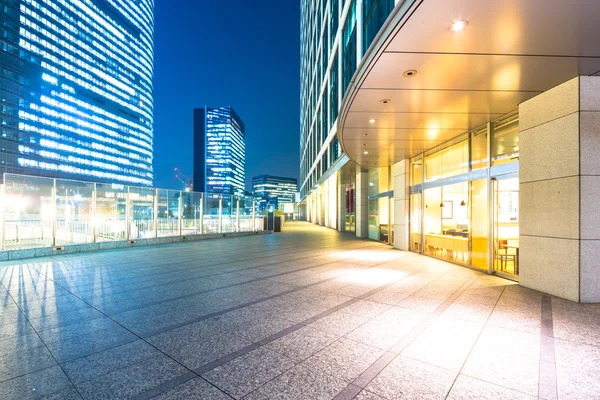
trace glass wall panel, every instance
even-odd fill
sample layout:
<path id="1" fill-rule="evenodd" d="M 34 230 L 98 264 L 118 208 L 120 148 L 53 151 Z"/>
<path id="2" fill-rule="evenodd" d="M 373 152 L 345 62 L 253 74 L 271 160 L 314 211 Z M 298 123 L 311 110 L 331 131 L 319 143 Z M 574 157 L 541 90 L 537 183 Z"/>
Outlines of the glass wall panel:
<path id="1" fill-rule="evenodd" d="M 481 179 L 470 182 L 470 193 L 469 204 L 471 212 L 471 243 L 472 255 L 471 266 L 488 271 L 489 250 L 488 246 L 489 236 L 489 212 L 488 189 L 488 179 Z"/>
<path id="2" fill-rule="evenodd" d="M 180 191 L 162 189 L 158 189 L 157 200 L 158 200 L 157 209 L 157 237 L 174 236 L 179 235 L 179 203 Z"/>
<path id="3" fill-rule="evenodd" d="M 415 185 L 423 183 L 423 156 L 418 156 L 411 159 L 410 166 L 410 173 L 411 185 Z"/>
<path id="4" fill-rule="evenodd" d="M 94 184 L 89 182 L 56 179 L 56 214 L 55 245 L 63 245 L 77 243 L 89 243 L 93 242 L 94 219 L 93 210 Z"/>
<path id="5" fill-rule="evenodd" d="M 204 234 L 205 232 L 202 219 L 203 219 L 203 193 L 193 192 L 182 192 L 183 213 L 182 230 L 182 235 Z"/>
<path id="6" fill-rule="evenodd" d="M 515 115 L 493 122 L 491 127 L 492 131 L 491 152 L 492 166 L 499 165 L 511 162 L 517 161 L 519 156 L 519 130 L 518 115 Z"/>
<path id="7" fill-rule="evenodd" d="M 471 132 L 470 136 L 471 140 L 471 169 L 474 170 L 488 167 L 488 163 L 487 132 L 488 134 L 487 124 L 481 128 L 477 130 Z"/>
<path id="8" fill-rule="evenodd" d="M 410 250 L 417 252 L 421 252 L 422 245 L 421 230 L 421 221 L 422 211 L 421 213 L 422 192 L 411 194 L 410 199 L 410 235 L 411 239 L 410 244 Z"/>
<path id="9" fill-rule="evenodd" d="M 236 220 L 236 215 L 237 197 L 232 195 L 223 195 L 222 204 L 222 232 L 225 233 L 236 232 L 237 228 Z"/>
<path id="10" fill-rule="evenodd" d="M 493 251 L 494 269 L 496 271 L 518 275 L 519 249 L 519 222 L 518 218 L 519 212 L 518 208 L 519 200 L 519 180 L 516 178 L 494 180 L 494 202 L 493 213 L 494 221 L 493 225 L 494 233 L 494 247 Z"/>
<path id="11" fill-rule="evenodd" d="M 386 196 L 375 198 L 371 197 L 390 191 L 390 167 L 383 167 L 381 168 L 373 168 L 369 170 L 369 184 L 368 193 L 369 197 L 368 206 L 368 213 L 369 217 L 368 222 L 369 238 L 380 241 L 389 242 L 390 238 L 390 197 Z"/>
<path id="12" fill-rule="evenodd" d="M 210 194 L 206 194 L 204 200 L 205 200 L 204 209 L 204 228 L 206 233 L 220 233 L 219 207 L 220 209 L 220 195 Z"/>
<path id="13" fill-rule="evenodd" d="M 154 227 L 154 197 L 155 192 L 154 189 L 139 187 L 129 187 L 129 219 L 129 239 L 148 238 L 152 238 L 155 236 Z"/>
<path id="14" fill-rule="evenodd" d="M 53 198 L 53 192 L 54 180 L 50 178 L 33 177 L 18 175 L 5 174 L 5 181 L 4 216 L 5 220 L 4 235 L 4 250 L 32 248 L 51 246 L 53 235 L 53 224 L 56 202 Z"/>
<path id="15" fill-rule="evenodd" d="M 469 152 L 467 136 L 466 133 L 455 140 L 450 142 L 446 147 L 441 148 L 437 148 L 425 154 L 425 181 L 432 181 L 462 174 L 469 171 Z"/>
<path id="16" fill-rule="evenodd" d="M 98 183 L 96 186 L 96 241 L 127 240 L 127 235 L 126 210 L 128 191 L 128 187 L 118 184 L 104 184 Z"/>

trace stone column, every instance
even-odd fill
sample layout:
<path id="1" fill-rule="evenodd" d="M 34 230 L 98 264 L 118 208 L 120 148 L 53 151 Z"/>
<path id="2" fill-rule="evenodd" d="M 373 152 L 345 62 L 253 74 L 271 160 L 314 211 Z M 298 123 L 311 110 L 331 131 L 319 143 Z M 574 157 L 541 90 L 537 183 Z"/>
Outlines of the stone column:
<path id="1" fill-rule="evenodd" d="M 361 170 L 360 167 L 357 167 L 355 194 L 356 200 L 355 208 L 356 230 L 356 236 L 360 238 L 368 238 L 368 170 Z"/>
<path id="2" fill-rule="evenodd" d="M 337 227 L 339 232 L 345 232 L 346 222 L 346 184 L 338 184 L 337 197 Z M 341 175 L 338 171 L 338 183 L 341 179 Z"/>
<path id="3" fill-rule="evenodd" d="M 409 160 L 404 160 L 392 166 L 394 197 L 393 219 L 394 233 L 394 247 L 400 250 L 409 250 L 409 228 L 408 224 L 409 218 L 409 170 Z"/>
<path id="4" fill-rule="evenodd" d="M 521 285 L 574 301 L 583 302 L 600 302 L 600 77 L 581 76 L 568 81 L 519 105 L 520 125 L 520 280 Z"/>

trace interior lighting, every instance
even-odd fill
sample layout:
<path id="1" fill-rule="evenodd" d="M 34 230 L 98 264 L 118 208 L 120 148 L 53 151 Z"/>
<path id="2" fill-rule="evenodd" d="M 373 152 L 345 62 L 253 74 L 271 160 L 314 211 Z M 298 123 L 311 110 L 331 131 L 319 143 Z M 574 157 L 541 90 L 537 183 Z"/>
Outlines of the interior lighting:
<path id="1" fill-rule="evenodd" d="M 452 32 L 460 32 L 464 30 L 468 25 L 468 21 L 462 20 L 460 20 L 453 23 L 449 26 L 449 30 Z"/>
<path id="2" fill-rule="evenodd" d="M 365 156 L 367 153 L 368 155 L 368 151 L 364 151 Z"/>
<path id="3" fill-rule="evenodd" d="M 370 123 L 372 124 L 376 122 L 376 120 L 374 119 L 370 119 L 369 122 Z"/>

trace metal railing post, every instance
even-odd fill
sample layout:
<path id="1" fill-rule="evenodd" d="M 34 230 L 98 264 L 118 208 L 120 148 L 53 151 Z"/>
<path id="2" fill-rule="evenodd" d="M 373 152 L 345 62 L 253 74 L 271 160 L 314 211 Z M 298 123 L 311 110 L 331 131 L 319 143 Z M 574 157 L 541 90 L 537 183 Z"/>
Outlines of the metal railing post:
<path id="1" fill-rule="evenodd" d="M 0 213 L 0 250 L 5 250 L 5 219 L 6 205 L 6 201 L 5 184 L 0 185 L 0 186 L 0 199 L 1 203 L 0 208 L 1 206 Z"/>
<path id="2" fill-rule="evenodd" d="M 222 233 L 222 197 L 219 198 L 218 218 L 219 229 L 219 233 Z"/>
<path id="3" fill-rule="evenodd" d="M 53 248 L 56 244 L 56 223 L 57 215 L 56 198 L 57 194 L 56 185 L 56 179 L 53 179 L 53 186 L 51 191 L 52 203 L 51 201 L 52 228 L 52 234 L 51 245 Z"/>
<path id="4" fill-rule="evenodd" d="M 97 239 L 96 240 L 97 230 L 97 184 L 95 183 L 93 184 L 92 201 L 92 243 L 96 243 Z"/>
<path id="5" fill-rule="evenodd" d="M 236 223 L 237 229 L 236 227 L 237 232 L 240 232 L 240 201 L 238 197 L 236 207 L 237 211 L 236 218 Z"/>
<path id="6" fill-rule="evenodd" d="M 178 235 L 181 236 L 182 236 L 182 225 L 183 221 L 182 210 L 182 191 L 179 192 L 178 212 Z"/>
<path id="7" fill-rule="evenodd" d="M 200 234 L 204 234 L 204 205 L 203 200 L 204 195 L 202 193 L 200 200 Z"/>
<path id="8" fill-rule="evenodd" d="M 158 193 L 159 189 L 154 189 L 153 210 L 153 218 L 154 238 L 158 238 L 158 202 L 159 198 Z"/>
<path id="9" fill-rule="evenodd" d="M 255 206 L 256 208 L 256 203 L 253 199 L 252 204 L 252 227 L 251 231 L 257 231 L 256 226 L 256 215 L 255 210 L 256 212 Z"/>
<path id="10" fill-rule="evenodd" d="M 126 199 L 125 222 L 125 230 L 126 240 L 130 240 L 130 197 L 129 195 L 130 189 L 128 185 L 126 195 L 125 193 Z"/>

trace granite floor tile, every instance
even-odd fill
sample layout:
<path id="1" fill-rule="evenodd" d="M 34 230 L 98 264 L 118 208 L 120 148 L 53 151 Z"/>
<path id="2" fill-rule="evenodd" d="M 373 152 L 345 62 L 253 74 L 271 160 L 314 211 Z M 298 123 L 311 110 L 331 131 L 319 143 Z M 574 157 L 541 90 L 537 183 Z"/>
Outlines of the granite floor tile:
<path id="1" fill-rule="evenodd" d="M 123 368 L 131 364 L 134 364 L 160 355 L 160 352 L 150 345 L 141 340 L 132 342 L 68 362 L 62 364 L 62 368 L 72 381 L 77 384 Z"/>
<path id="2" fill-rule="evenodd" d="M 525 332 L 491 326 L 487 325 L 483 330 L 464 366 L 461 373 L 465 375 L 529 394 L 533 396 L 538 396 L 540 344 L 540 334 L 535 335 Z"/>
<path id="3" fill-rule="evenodd" d="M 354 330 L 368 321 L 368 318 L 356 315 L 346 313 L 342 311 L 337 311 L 320 319 L 309 325 L 310 326 L 316 329 L 339 335 L 345 335 Z"/>
<path id="4" fill-rule="evenodd" d="M 454 319 L 442 316 L 437 319 L 422 332 L 401 354 L 427 363 L 458 372 L 461 368 L 479 335 L 483 327 L 483 324 L 470 322 L 464 320 Z"/>
<path id="5" fill-rule="evenodd" d="M 295 362 L 288 358 L 280 354 L 263 347 L 252 351 L 210 371 L 202 375 L 208 381 L 233 397 L 239 399 L 294 366 Z"/>
<path id="6" fill-rule="evenodd" d="M 232 398 L 202 378 L 195 378 L 173 388 L 152 398 L 152 400 L 229 400 Z"/>
<path id="7" fill-rule="evenodd" d="M 322 372 L 314 371 L 302 365 L 297 365 L 283 374 L 267 383 L 244 398 L 248 400 L 287 400 L 291 399 L 298 400 L 329 400 L 335 397 L 338 393 L 344 389 L 347 383 L 343 380 Z"/>
<path id="8" fill-rule="evenodd" d="M 59 366 L 55 366 L 46 369 L 5 381 L 0 383 L 0 399 L 7 400 L 40 399 L 47 395 L 62 391 L 73 387 Z"/>
<path id="9" fill-rule="evenodd" d="M 377 395 L 366 390 L 362 390 L 355 398 L 354 396 L 354 400 L 385 400 L 385 398 Z"/>
<path id="10" fill-rule="evenodd" d="M 0 382 L 33 372 L 38 371 L 53 366 L 57 364 L 51 354 L 45 346 L 39 346 L 26 349 L 18 349 L 18 350 L 3 354 L 0 358 Z"/>
<path id="11" fill-rule="evenodd" d="M 447 398 L 449 400 L 534 400 L 538 398 L 536 397 L 500 386 L 463 375 L 459 375 L 450 392 Z"/>
<path id="12" fill-rule="evenodd" d="M 176 378 L 189 372 L 189 371 L 174 361 L 163 355 L 161 355 L 126 367 L 94 379 L 83 382 L 75 385 L 85 400 L 96 400 L 103 399 L 110 400 L 127 399 L 140 394 L 172 379 Z"/>
<path id="13" fill-rule="evenodd" d="M 297 362 L 303 361 L 339 338 L 340 336 L 323 331 L 320 331 L 307 326 L 271 342 L 265 346 Z"/>
<path id="14" fill-rule="evenodd" d="M 341 338 L 304 361 L 303 365 L 313 370 L 317 370 L 351 382 L 355 379 L 381 356 L 385 352 L 383 350 L 344 338 Z"/>
<path id="15" fill-rule="evenodd" d="M 367 385 L 365 389 L 378 395 L 390 400 L 399 399 L 445 399 L 454 381 L 457 374 L 448 370 L 402 356 L 395 358 L 373 381 Z"/>
<path id="16" fill-rule="evenodd" d="M 251 342 L 230 333 L 224 332 L 220 334 L 211 336 L 190 337 L 183 335 L 176 335 L 170 332 L 161 334 L 147 339 L 153 345 L 190 369 L 196 369 L 203 365 L 236 351 L 251 344 Z"/>

